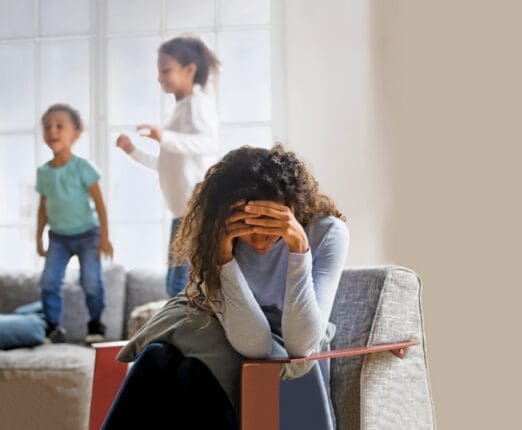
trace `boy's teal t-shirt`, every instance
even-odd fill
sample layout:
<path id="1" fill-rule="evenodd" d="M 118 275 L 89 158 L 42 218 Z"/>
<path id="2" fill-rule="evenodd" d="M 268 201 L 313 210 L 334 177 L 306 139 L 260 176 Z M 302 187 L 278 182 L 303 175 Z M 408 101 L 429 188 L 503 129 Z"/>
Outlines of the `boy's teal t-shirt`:
<path id="1" fill-rule="evenodd" d="M 73 155 L 65 165 L 55 168 L 51 167 L 49 162 L 43 165 L 37 169 L 37 177 L 36 188 L 37 192 L 46 197 L 46 207 L 47 221 L 52 231 L 59 234 L 70 235 L 83 233 L 99 225 L 98 218 L 88 191 L 89 187 L 99 180 L 100 176 L 87 160 Z"/>

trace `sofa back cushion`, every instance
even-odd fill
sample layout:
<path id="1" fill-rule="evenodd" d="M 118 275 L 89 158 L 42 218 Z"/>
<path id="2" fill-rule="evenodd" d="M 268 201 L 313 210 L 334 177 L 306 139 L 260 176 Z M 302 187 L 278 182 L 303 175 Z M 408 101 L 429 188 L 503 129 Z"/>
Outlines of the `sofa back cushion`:
<path id="1" fill-rule="evenodd" d="M 66 339 L 70 342 L 82 342 L 86 333 L 86 327 L 89 317 L 85 302 L 85 297 L 79 283 L 79 271 L 75 269 L 68 269 L 62 286 L 63 308 L 63 325 L 66 330 Z M 106 340 L 118 340 L 122 338 L 123 332 L 123 313 L 125 296 L 125 271 L 121 265 L 108 264 L 103 266 L 103 276 L 105 284 L 106 298 L 106 308 L 103 314 L 102 319 L 107 327 Z M 29 274 L 14 271 L 6 273 L 0 273 L 0 313 L 10 313 L 17 307 L 40 299 L 40 293 L 38 285 L 40 274 L 36 273 Z"/>
<path id="2" fill-rule="evenodd" d="M 126 282 L 127 287 L 124 315 L 124 329 L 123 338 L 127 338 L 127 327 L 131 312 L 137 307 L 155 301 L 168 298 L 166 291 L 165 283 L 166 271 L 155 269 L 132 269 L 127 272 Z"/>

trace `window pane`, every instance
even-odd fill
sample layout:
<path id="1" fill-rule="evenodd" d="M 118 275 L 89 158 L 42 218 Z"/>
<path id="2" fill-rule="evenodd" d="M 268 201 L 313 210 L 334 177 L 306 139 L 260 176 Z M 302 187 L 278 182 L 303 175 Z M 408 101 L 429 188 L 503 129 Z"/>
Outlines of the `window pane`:
<path id="1" fill-rule="evenodd" d="M 41 132 L 40 128 L 37 135 L 36 160 L 38 166 L 39 166 L 52 159 L 53 155 L 52 151 L 51 151 L 44 141 Z M 90 159 L 90 136 L 88 132 L 83 132 L 78 140 L 74 143 L 73 148 L 73 153 L 78 156 L 83 158 Z"/>
<path id="2" fill-rule="evenodd" d="M 164 208 L 157 173 L 137 163 L 114 144 L 119 133 L 113 133 L 109 138 L 110 153 L 109 151 L 110 163 L 109 199 L 110 219 L 114 222 L 126 222 L 161 221 Z M 131 139 L 136 146 L 147 152 L 154 154 L 159 153 L 159 146 L 156 142 L 144 137 L 140 137 L 137 133 L 124 131 Z"/>
<path id="3" fill-rule="evenodd" d="M 166 28 L 179 28 L 202 27 L 213 26 L 214 24 L 215 8 L 215 0 L 193 0 L 189 1 L 183 0 L 166 0 Z"/>
<path id="4" fill-rule="evenodd" d="M 270 21 L 270 0 L 221 0 L 220 4 L 221 18 L 221 24 L 224 25 L 259 24 L 268 24 Z"/>
<path id="5" fill-rule="evenodd" d="M 45 0 L 39 1 L 40 9 L 40 17 L 41 35 L 71 34 L 89 34 L 89 19 L 90 15 L 89 4 L 89 0 Z"/>
<path id="6" fill-rule="evenodd" d="M 222 135 L 221 150 L 222 154 L 225 154 L 231 150 L 247 145 L 257 147 L 270 148 L 272 145 L 272 135 L 270 127 L 246 127 L 242 128 L 230 128 L 222 130 Z"/>
<path id="7" fill-rule="evenodd" d="M 30 37 L 34 35 L 34 20 L 33 16 L 34 12 L 34 0 L 19 0 L 15 1 L 9 0 L 0 0 L 0 38 Z"/>
<path id="8" fill-rule="evenodd" d="M 246 31 L 242 32 L 225 32 L 218 35 L 219 51 L 223 65 L 220 77 L 220 113 L 223 121 L 259 121 L 270 120 L 271 113 L 270 58 L 270 35 L 268 31 Z"/>
<path id="9" fill-rule="evenodd" d="M 36 219 L 36 202 L 38 198 L 35 190 L 36 166 L 35 160 L 34 139 L 32 135 L 17 135 L 13 136 L 0 136 L 0 224 L 33 224 Z"/>
<path id="10" fill-rule="evenodd" d="M 144 31 L 160 31 L 161 0 L 110 0 L 108 3 L 108 16 L 107 20 L 109 33 L 135 32 Z"/>
<path id="11" fill-rule="evenodd" d="M 34 106 L 35 94 L 35 56 L 33 43 L 11 43 L 13 44 L 0 45 L 0 92 L 1 96 L 0 111 L 0 130 L 3 131 L 21 129 L 33 129 L 35 110 Z"/>
<path id="12" fill-rule="evenodd" d="M 89 77 L 90 61 L 88 40 L 69 40 L 65 41 L 42 41 L 41 46 L 41 114 L 53 103 L 66 103 L 79 110 L 81 116 L 84 122 L 89 121 L 90 82 Z"/>
<path id="13" fill-rule="evenodd" d="M 111 239 L 114 249 L 114 258 L 115 262 L 122 264 L 128 269 L 134 268 L 153 267 L 164 267 L 166 274 L 167 266 L 167 249 L 164 247 L 162 237 L 162 228 L 160 223 L 152 224 L 112 224 L 110 228 Z"/>
<path id="14" fill-rule="evenodd" d="M 109 124 L 137 124 L 149 122 L 158 123 L 160 118 L 160 87 L 157 80 L 157 52 L 160 42 L 160 38 L 130 38 L 109 40 L 108 102 L 109 110 Z"/>
<path id="15" fill-rule="evenodd" d="M 36 253 L 35 234 L 33 227 L 0 227 L 0 268 L 4 270 L 23 270 L 30 269 L 34 270 L 38 258 Z"/>

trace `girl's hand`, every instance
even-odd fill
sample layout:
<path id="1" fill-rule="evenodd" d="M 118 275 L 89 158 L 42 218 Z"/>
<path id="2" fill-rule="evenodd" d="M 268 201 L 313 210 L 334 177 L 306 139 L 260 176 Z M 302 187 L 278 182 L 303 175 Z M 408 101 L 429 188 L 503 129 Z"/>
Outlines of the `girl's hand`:
<path id="1" fill-rule="evenodd" d="M 233 242 L 234 238 L 246 235 L 253 233 L 254 227 L 245 224 L 244 220 L 248 217 L 255 217 L 251 214 L 249 214 L 244 211 L 245 200 L 242 200 L 235 203 L 231 206 L 232 214 L 225 220 L 225 227 L 222 232 L 219 247 L 219 255 L 218 260 L 220 265 L 223 265 L 229 262 L 233 259 Z"/>
<path id="2" fill-rule="evenodd" d="M 305 253 L 309 248 L 308 238 L 302 226 L 296 219 L 291 209 L 284 205 L 271 201 L 249 201 L 245 207 L 245 212 L 250 214 L 243 222 L 254 227 L 253 233 L 269 235 L 280 236 L 288 246 L 291 253 Z"/>
<path id="3" fill-rule="evenodd" d="M 98 247 L 98 258 L 99 258 L 103 255 L 107 256 L 108 258 L 113 259 L 113 248 L 111 242 L 107 239 L 100 238 L 100 241 Z"/>
<path id="4" fill-rule="evenodd" d="M 41 239 L 37 241 L 37 251 L 38 255 L 42 257 L 46 257 L 47 256 L 47 252 L 45 250 L 43 246 L 42 240 Z"/>
<path id="5" fill-rule="evenodd" d="M 144 135 L 155 140 L 159 142 L 161 142 L 162 136 L 162 130 L 158 127 L 147 124 L 141 124 L 135 128 L 139 131 L 144 130 L 149 130 L 148 134 L 142 134 Z"/>
<path id="6" fill-rule="evenodd" d="M 130 139 L 127 135 L 123 134 L 122 134 L 117 138 L 116 145 L 116 146 L 122 149 L 125 153 L 129 154 L 133 152 L 135 148 Z"/>

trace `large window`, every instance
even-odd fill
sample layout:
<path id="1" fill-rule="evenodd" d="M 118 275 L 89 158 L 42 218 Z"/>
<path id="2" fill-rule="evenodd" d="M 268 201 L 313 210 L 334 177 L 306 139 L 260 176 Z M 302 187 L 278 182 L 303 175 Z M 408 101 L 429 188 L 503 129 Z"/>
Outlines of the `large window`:
<path id="1" fill-rule="evenodd" d="M 157 144 L 137 135 L 134 130 L 138 123 L 162 123 L 174 106 L 174 99 L 162 93 L 157 82 L 156 51 L 161 42 L 177 35 L 190 33 L 201 37 L 216 53 L 223 63 L 218 81 L 210 83 L 209 91 L 215 95 L 220 116 L 222 153 L 244 144 L 269 147 L 275 139 L 284 137 L 284 100 L 281 89 L 282 77 L 279 2 L 266 0 L 0 0 L 0 267 L 17 268 L 40 268 L 43 262 L 35 253 L 35 234 L 37 195 L 34 189 L 36 167 L 52 157 L 42 139 L 39 118 L 46 107 L 55 102 L 66 102 L 79 109 L 86 124 L 85 131 L 74 149 L 75 154 L 92 159 L 102 173 L 102 187 L 109 213 L 111 234 L 116 253 L 115 260 L 128 267 L 165 265 L 170 223 L 170 216 L 163 202 L 156 175 L 133 162 L 114 145 L 116 136 L 123 132 L 130 134 L 140 146 L 152 152 L 158 150 Z"/>

